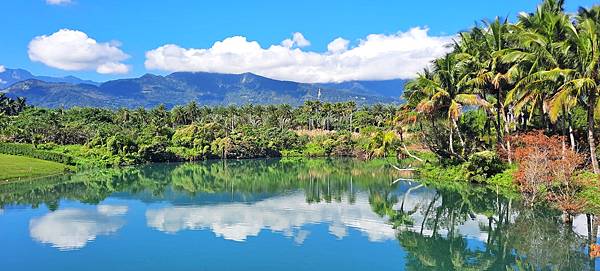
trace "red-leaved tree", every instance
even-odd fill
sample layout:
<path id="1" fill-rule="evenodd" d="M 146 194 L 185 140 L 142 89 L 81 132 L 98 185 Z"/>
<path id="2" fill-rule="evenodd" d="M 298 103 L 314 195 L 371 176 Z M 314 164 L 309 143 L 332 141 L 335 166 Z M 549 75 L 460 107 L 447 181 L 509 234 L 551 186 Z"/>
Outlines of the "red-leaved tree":
<path id="1" fill-rule="evenodd" d="M 583 167 L 584 156 L 572 150 L 566 144 L 563 137 L 557 136 L 547 136 L 541 130 L 513 136 L 509 139 L 514 143 L 513 153 L 504 155 L 510 155 L 518 164 L 518 169 L 515 178 L 526 205 L 532 206 L 536 203 L 546 200 L 554 204 L 564 212 L 567 223 L 577 213 L 585 207 L 586 202 L 576 196 L 588 180 L 577 176 L 577 172 Z"/>

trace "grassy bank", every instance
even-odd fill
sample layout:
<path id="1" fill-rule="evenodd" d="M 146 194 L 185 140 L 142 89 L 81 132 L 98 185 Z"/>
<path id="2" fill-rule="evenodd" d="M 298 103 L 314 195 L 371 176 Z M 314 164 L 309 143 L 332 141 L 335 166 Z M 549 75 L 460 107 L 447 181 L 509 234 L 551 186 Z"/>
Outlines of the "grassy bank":
<path id="1" fill-rule="evenodd" d="M 63 173 L 72 169 L 69 166 L 59 163 L 26 157 L 13 155 L 0 154 L 0 180 L 2 181 L 19 179 L 24 178 L 39 177 Z"/>

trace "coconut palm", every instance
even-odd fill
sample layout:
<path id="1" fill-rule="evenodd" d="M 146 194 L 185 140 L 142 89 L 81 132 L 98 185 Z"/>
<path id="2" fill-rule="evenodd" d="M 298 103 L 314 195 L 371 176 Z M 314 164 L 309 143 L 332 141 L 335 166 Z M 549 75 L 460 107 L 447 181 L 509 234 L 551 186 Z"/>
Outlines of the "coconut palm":
<path id="1" fill-rule="evenodd" d="M 548 130 L 549 126 L 548 120 L 549 107 L 546 101 L 552 96 L 563 82 L 565 73 L 563 69 L 569 65 L 572 55 L 570 51 L 571 45 L 570 39 L 575 35 L 576 29 L 570 17 L 563 12 L 563 1 L 548 0 L 541 4 L 535 13 L 528 14 L 524 13 L 519 16 L 519 23 L 514 26 L 516 44 L 513 48 L 507 49 L 503 55 L 502 61 L 515 65 L 522 74 L 520 79 L 513 89 L 509 91 L 507 95 L 506 104 L 511 104 L 516 116 L 524 116 L 523 109 L 527 108 L 529 119 L 534 116 L 536 110 L 540 112 L 544 125 Z M 554 109 L 554 116 L 549 116 L 552 122 L 556 121 L 558 114 L 563 115 L 563 119 L 570 119 L 570 110 L 574 104 L 564 103 Z M 574 148 L 575 144 L 572 129 L 569 125 L 571 147 Z"/>
<path id="2" fill-rule="evenodd" d="M 465 149 L 465 143 L 457 123 L 466 106 L 479 107 L 489 107 L 489 103 L 477 93 L 472 93 L 468 87 L 469 74 L 464 72 L 466 69 L 460 59 L 461 55 L 457 54 L 448 54 L 442 58 L 436 60 L 433 64 L 433 69 L 431 72 L 427 70 L 406 86 L 408 90 L 409 100 L 409 104 L 413 103 L 416 111 L 420 114 L 428 116 L 435 122 L 436 115 L 441 113 L 448 122 L 449 133 L 448 137 L 449 147 L 450 154 L 456 154 L 454 147 L 454 132 L 458 136 L 463 153 Z"/>
<path id="3" fill-rule="evenodd" d="M 592 166 L 594 173 L 600 173 L 596 153 L 596 146 L 594 133 L 595 123 L 594 118 L 595 112 L 599 110 L 597 99 L 600 83 L 600 43 L 599 39 L 600 23 L 600 7 L 596 7 L 591 9 L 581 9 L 577 20 L 576 31 L 571 39 L 574 54 L 572 55 L 573 61 L 570 68 L 552 70 L 553 74 L 549 72 L 550 77 L 556 77 L 558 73 L 565 78 L 564 83 L 560 85 L 557 92 L 550 101 L 550 115 L 551 119 L 556 119 L 559 113 L 565 108 L 572 107 L 576 101 L 582 104 L 587 111 L 587 136 Z"/>
<path id="4" fill-rule="evenodd" d="M 478 69 L 470 77 L 468 85 L 480 89 L 485 97 L 495 104 L 495 109 L 496 121 L 495 121 L 497 141 L 509 154 L 511 150 L 510 142 L 506 136 L 510 135 L 511 131 L 512 116 L 511 109 L 506 107 L 505 102 L 508 90 L 520 75 L 518 66 L 507 64 L 501 60 L 509 48 L 514 38 L 511 29 L 512 25 L 507 20 L 496 17 L 496 19 L 490 22 L 484 20 L 485 28 L 475 27 L 471 32 L 472 38 L 481 43 L 478 47 L 474 47 L 478 50 L 474 52 L 469 52 L 471 56 L 467 58 L 470 67 Z M 511 163 L 510 154 L 508 158 Z"/>

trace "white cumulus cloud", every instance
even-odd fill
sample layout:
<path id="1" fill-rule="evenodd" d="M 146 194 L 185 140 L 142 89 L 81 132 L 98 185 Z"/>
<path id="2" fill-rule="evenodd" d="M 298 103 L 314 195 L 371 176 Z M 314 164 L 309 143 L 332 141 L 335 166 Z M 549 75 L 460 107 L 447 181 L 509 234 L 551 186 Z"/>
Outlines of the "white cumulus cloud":
<path id="1" fill-rule="evenodd" d="M 347 50 L 349 45 L 350 41 L 342 38 L 340 37 L 339 37 L 330 42 L 327 47 L 329 52 L 334 53 L 341 53 Z"/>
<path id="2" fill-rule="evenodd" d="M 68 4 L 72 2 L 71 0 L 46 0 L 46 3 L 52 5 L 57 5 Z"/>
<path id="3" fill-rule="evenodd" d="M 0 65 L 0 73 L 4 73 L 2 72 L 6 71 L 6 68 L 2 65 Z"/>
<path id="4" fill-rule="evenodd" d="M 427 28 L 416 27 L 407 31 L 388 35 L 382 34 L 372 34 L 361 40 L 354 47 L 349 47 L 350 42 L 342 38 L 338 38 L 328 44 L 328 52 L 303 51 L 300 47 L 306 46 L 311 43 L 299 33 L 294 34 L 292 39 L 285 40 L 279 45 L 274 45 L 264 48 L 256 41 L 250 41 L 245 37 L 239 36 L 231 37 L 215 42 L 211 48 L 183 48 L 174 44 L 167 44 L 147 52 L 145 64 L 147 69 L 170 71 L 195 71 L 229 73 L 239 73 L 250 72 L 276 79 L 303 82 L 336 82 L 354 80 L 379 80 L 403 78 L 412 78 L 434 59 L 443 55 L 449 51 L 448 46 L 455 36 L 429 36 Z"/>
<path id="5" fill-rule="evenodd" d="M 100 43 L 89 37 L 86 33 L 76 30 L 62 29 L 48 36 L 44 35 L 35 37 L 29 44 L 29 48 L 28 53 L 31 60 L 43 63 L 48 66 L 64 70 L 72 71 L 87 70 L 95 70 L 99 73 L 106 74 L 118 73 L 120 74 L 127 73 L 131 67 L 121 62 L 130 57 L 119 48 L 120 44 L 117 42 L 108 42 Z"/>
<path id="6" fill-rule="evenodd" d="M 289 38 L 281 42 L 281 45 L 287 48 L 290 48 L 294 46 L 299 47 L 304 47 L 309 46 L 311 45 L 310 41 L 305 38 L 302 33 L 298 32 L 295 32 L 290 40 Z"/>

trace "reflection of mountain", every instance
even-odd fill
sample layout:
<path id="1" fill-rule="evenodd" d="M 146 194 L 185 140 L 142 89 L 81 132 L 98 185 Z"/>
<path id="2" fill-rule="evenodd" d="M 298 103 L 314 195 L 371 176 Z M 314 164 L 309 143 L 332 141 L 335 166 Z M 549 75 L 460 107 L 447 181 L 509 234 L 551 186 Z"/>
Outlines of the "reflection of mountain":
<path id="1" fill-rule="evenodd" d="M 62 250 L 69 250 L 82 248 L 90 241 L 94 240 L 99 235 L 109 235 L 114 233 L 120 229 L 126 222 L 121 216 L 128 212 L 128 206 L 98 205 L 96 210 L 78 209 L 65 209 L 49 213 L 39 218 L 35 218 L 30 221 L 30 234 L 32 238 L 40 242 L 49 244 Z"/>
<path id="2" fill-rule="evenodd" d="M 174 207 L 146 210 L 146 216 L 148 225 L 159 230 L 171 233 L 189 229 L 193 230 L 210 229 L 217 235 L 229 240 L 244 241 L 250 236 L 257 236 L 261 230 L 269 230 L 290 236 L 295 234 L 295 238 L 304 239 L 305 231 L 299 231 L 304 225 L 325 223 L 329 225 L 330 233 L 341 239 L 346 236 L 348 227 L 356 229 L 362 232 L 372 241 L 391 240 L 395 239 L 395 233 L 391 226 L 383 219 L 372 212 L 365 194 L 359 194 L 355 204 L 344 202 L 308 204 L 302 192 L 288 195 L 276 197 L 250 204 L 238 203 L 230 203 L 204 206 Z"/>

